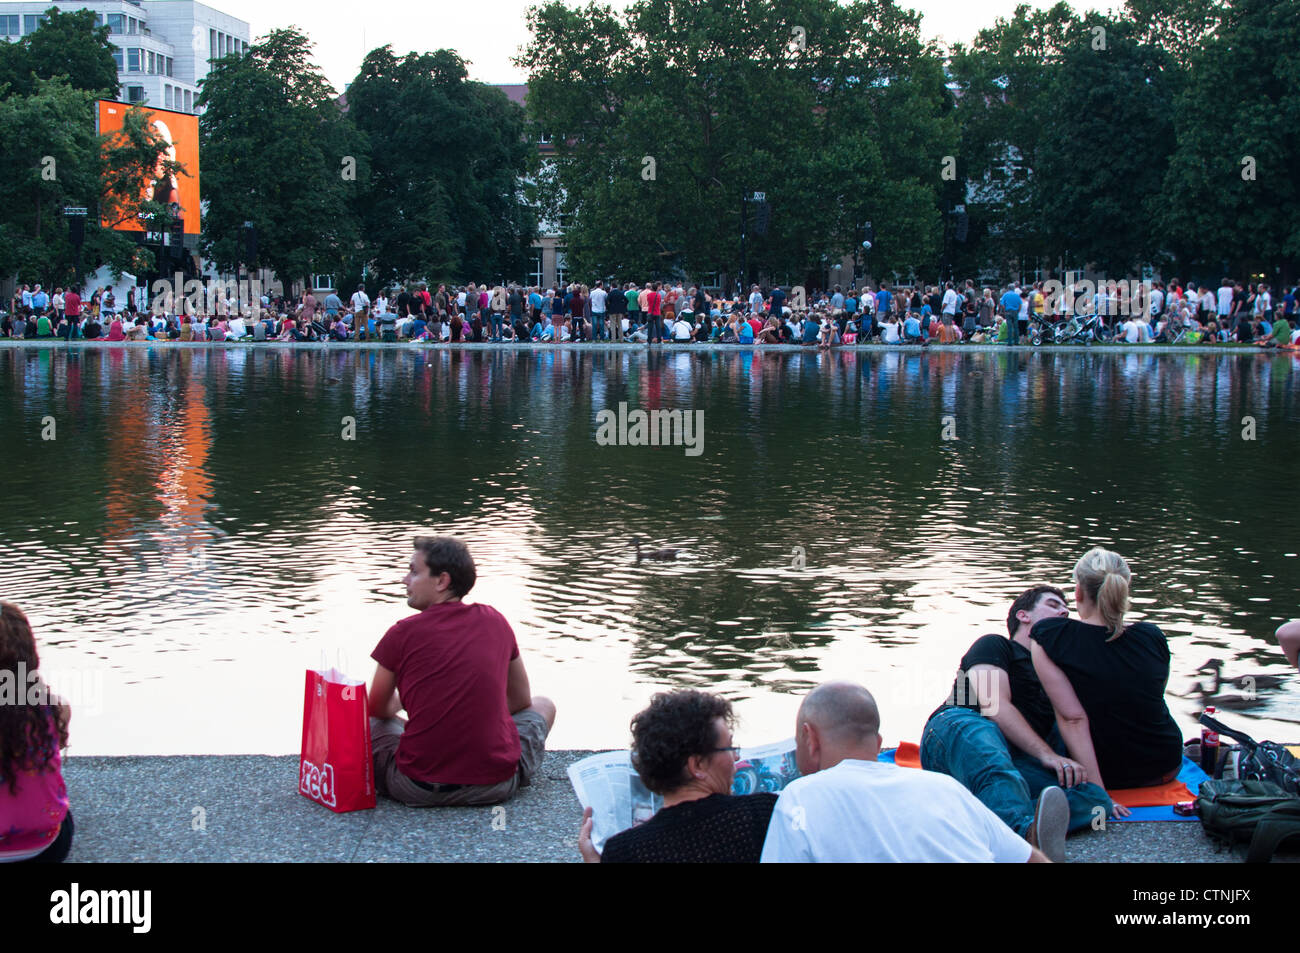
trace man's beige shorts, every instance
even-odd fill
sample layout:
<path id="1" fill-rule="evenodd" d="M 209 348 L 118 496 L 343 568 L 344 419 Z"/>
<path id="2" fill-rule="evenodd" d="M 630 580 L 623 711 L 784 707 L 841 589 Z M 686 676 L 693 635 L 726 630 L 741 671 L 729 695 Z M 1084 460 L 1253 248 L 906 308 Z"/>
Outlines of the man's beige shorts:
<path id="1" fill-rule="evenodd" d="M 548 728 L 544 717 L 535 710 L 527 709 L 512 716 L 519 736 L 521 752 L 518 768 L 511 778 L 493 785 L 437 785 L 443 790 L 431 790 L 424 783 L 408 778 L 397 769 L 395 756 L 406 722 L 401 719 L 370 719 L 373 759 L 377 791 L 412 807 L 495 804 L 508 800 L 520 787 L 529 785 L 543 762 Z"/>

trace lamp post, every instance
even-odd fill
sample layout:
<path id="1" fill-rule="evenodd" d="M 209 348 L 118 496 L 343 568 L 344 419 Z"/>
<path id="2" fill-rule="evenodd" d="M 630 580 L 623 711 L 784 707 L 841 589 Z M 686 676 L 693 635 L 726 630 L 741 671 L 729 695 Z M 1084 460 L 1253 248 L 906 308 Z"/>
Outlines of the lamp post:
<path id="1" fill-rule="evenodd" d="M 740 284 L 743 294 L 748 282 L 747 259 L 747 237 L 748 203 L 752 201 L 758 203 L 765 202 L 766 197 L 764 192 L 751 192 L 747 189 L 742 195 L 741 244 L 741 267 Z M 764 233 L 760 223 L 759 235 Z"/>
<path id="2" fill-rule="evenodd" d="M 88 207 L 64 207 L 63 212 L 64 216 L 68 218 L 69 232 L 69 239 L 74 249 L 74 284 L 80 289 L 82 252 L 85 234 L 85 221 L 88 215 Z"/>

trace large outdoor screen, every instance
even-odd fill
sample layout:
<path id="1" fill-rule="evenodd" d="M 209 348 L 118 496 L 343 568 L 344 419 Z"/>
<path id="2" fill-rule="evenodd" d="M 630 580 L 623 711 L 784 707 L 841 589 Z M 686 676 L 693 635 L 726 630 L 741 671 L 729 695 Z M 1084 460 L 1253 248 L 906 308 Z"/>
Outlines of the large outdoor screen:
<path id="1" fill-rule="evenodd" d="M 141 183 L 142 192 L 156 196 L 160 201 L 178 203 L 183 211 L 185 235 L 198 235 L 200 231 L 200 179 L 198 118 L 194 115 L 156 108 L 136 106 L 113 101 L 98 100 L 97 105 L 97 131 L 101 134 L 109 134 L 122 128 L 126 110 L 137 109 L 145 113 L 161 136 L 170 144 L 169 157 L 182 165 L 188 175 L 178 175 L 167 180 L 157 179 Z M 129 222 L 115 224 L 103 220 L 102 226 L 125 231 L 140 231 L 140 228 Z"/>

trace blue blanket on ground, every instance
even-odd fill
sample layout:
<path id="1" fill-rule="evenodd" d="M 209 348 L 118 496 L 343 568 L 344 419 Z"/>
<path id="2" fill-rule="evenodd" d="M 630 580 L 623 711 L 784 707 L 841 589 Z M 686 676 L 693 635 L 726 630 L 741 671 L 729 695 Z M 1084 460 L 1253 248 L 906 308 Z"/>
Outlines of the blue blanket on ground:
<path id="1" fill-rule="evenodd" d="M 1131 816 L 1121 822 L 1182 821 L 1200 821 L 1196 815 L 1182 816 L 1175 813 L 1171 805 L 1145 807 L 1130 807 Z M 1197 764 L 1184 756 L 1178 780 L 1185 784 L 1195 798 L 1202 782 L 1209 779 L 1209 775 Z M 880 753 L 878 760 L 883 762 L 894 763 L 896 749 L 887 749 Z M 1111 819 L 1110 823 L 1120 822 Z"/>

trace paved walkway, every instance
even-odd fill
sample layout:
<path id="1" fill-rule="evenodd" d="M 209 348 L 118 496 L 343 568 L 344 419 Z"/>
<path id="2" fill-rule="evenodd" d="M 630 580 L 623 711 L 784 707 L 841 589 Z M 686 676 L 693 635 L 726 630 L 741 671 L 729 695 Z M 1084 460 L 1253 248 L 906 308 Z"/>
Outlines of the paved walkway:
<path id="1" fill-rule="evenodd" d="M 77 757 L 66 759 L 64 769 L 76 825 L 71 862 L 382 862 L 386 861 L 493 862 L 574 862 L 581 811 L 566 774 L 567 767 L 590 751 L 549 752 L 538 779 L 511 801 L 497 807 L 412 809 L 380 797 L 377 810 L 335 814 L 296 793 L 298 759 L 293 756 Z M 1069 840 L 1066 853 L 1072 862 L 1174 861 L 1195 862 L 1235 862 L 1240 856 L 1216 851 L 1197 823 L 1113 823 L 1106 831 L 1085 833 Z M 1291 852 L 1285 860 L 1300 861 L 1300 852 Z"/>

